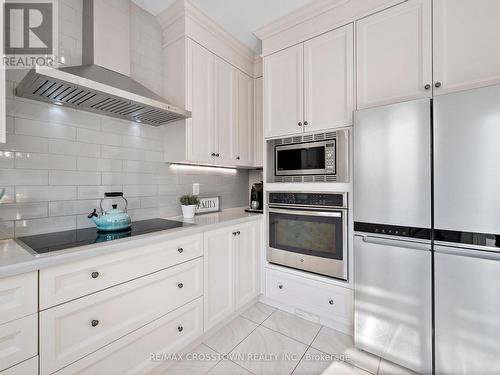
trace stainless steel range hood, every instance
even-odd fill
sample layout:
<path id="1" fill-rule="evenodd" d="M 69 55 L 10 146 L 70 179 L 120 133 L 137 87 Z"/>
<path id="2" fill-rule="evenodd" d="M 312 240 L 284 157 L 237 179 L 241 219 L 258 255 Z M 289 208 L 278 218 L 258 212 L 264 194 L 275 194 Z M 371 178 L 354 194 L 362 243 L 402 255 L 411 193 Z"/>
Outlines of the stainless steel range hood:
<path id="1" fill-rule="evenodd" d="M 174 121 L 190 117 L 190 112 L 167 103 L 164 99 L 128 76 L 130 69 L 130 33 L 129 24 L 130 10 L 112 8 L 118 6 L 123 7 L 125 2 L 121 4 L 108 0 L 84 0 L 83 35 L 83 60 L 85 65 L 57 69 L 46 67 L 36 67 L 29 72 L 16 88 L 16 95 L 32 99 L 138 122 L 158 126 Z M 123 48 L 114 49 L 106 48 L 113 37 Z M 116 51 L 123 56 L 117 63 Z M 110 68 L 102 66 L 109 62 Z M 97 60 L 101 64 L 94 64 Z"/>

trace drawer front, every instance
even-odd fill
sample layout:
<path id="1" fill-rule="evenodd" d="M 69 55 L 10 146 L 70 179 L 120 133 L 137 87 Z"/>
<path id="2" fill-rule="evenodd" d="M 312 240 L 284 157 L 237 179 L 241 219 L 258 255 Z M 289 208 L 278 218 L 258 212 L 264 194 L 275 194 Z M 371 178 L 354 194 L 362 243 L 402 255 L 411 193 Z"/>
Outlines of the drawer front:
<path id="1" fill-rule="evenodd" d="M 40 309 L 44 309 L 118 284 L 202 256 L 203 252 L 203 235 L 199 234 L 141 247 L 136 249 L 107 255 L 71 264 L 54 267 L 40 271 Z"/>
<path id="2" fill-rule="evenodd" d="M 56 375 L 103 375 L 142 374 L 149 373 L 153 368 L 165 366 L 168 362 L 162 361 L 160 356 L 152 361 L 152 355 L 175 353 L 187 346 L 203 333 L 203 298 L 201 297 L 164 316 L 82 359 L 59 371 Z"/>
<path id="3" fill-rule="evenodd" d="M 0 375 L 38 375 L 38 356 L 37 356 L 18 364 L 3 371 L 0 371 Z"/>
<path id="4" fill-rule="evenodd" d="M 203 292 L 203 260 L 199 258 L 165 270 L 140 278 L 94 294 L 41 312 L 40 317 L 40 365 L 42 374 L 51 373 L 71 363 L 165 314 L 201 296 Z"/>
<path id="5" fill-rule="evenodd" d="M 341 321 L 348 324 L 352 324 L 352 290 L 292 275 L 282 272 L 266 269 L 266 295 L 270 298 L 280 302 L 324 317 L 330 319 Z"/>
<path id="6" fill-rule="evenodd" d="M 35 314 L 4 324 L 0 326 L 0 370 L 3 370 L 27 359 L 37 355 L 38 341 L 38 314 Z"/>
<path id="7" fill-rule="evenodd" d="M 37 312 L 38 307 L 37 272 L 32 272 L 1 279 L 0 280 L 0 324 L 2 324 Z"/>

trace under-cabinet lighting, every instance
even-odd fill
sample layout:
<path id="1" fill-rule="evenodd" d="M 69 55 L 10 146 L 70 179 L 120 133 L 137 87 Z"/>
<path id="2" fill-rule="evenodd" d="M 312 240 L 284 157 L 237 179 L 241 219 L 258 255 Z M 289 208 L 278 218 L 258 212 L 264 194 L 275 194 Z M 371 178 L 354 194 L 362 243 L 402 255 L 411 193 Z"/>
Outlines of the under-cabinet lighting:
<path id="1" fill-rule="evenodd" d="M 60 106 L 64 105 L 63 104 L 63 103 L 58 101 L 54 101 L 53 104 Z"/>
<path id="2" fill-rule="evenodd" d="M 219 172 L 231 174 L 235 174 L 237 173 L 237 169 L 233 167 L 219 167 L 199 165 L 184 164 L 180 164 L 175 163 L 171 164 L 170 163 L 170 168 L 180 171 L 188 171 L 195 172 L 193 171 L 204 172 L 202 171 L 208 172 L 212 171 L 217 172 Z"/>

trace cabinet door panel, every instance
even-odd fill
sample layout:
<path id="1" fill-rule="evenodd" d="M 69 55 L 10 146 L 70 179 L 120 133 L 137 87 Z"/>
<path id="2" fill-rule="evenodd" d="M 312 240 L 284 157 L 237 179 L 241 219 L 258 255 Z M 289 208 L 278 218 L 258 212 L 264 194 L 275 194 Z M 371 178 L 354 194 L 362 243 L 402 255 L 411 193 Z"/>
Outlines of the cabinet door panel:
<path id="1" fill-rule="evenodd" d="M 357 109 L 378 105 L 431 96 L 432 72 L 431 66 L 432 62 L 431 25 L 431 0 L 410 0 L 406 2 L 362 19 L 356 23 L 357 37 Z"/>
<path id="2" fill-rule="evenodd" d="M 353 33 L 353 24 L 345 26 L 310 40 L 304 43 L 304 119 L 309 124 L 305 127 L 305 131 L 312 131 L 352 125 L 353 97 L 353 80 L 354 58 Z"/>
<path id="3" fill-rule="evenodd" d="M 434 94 L 437 95 L 459 90 L 495 84 L 500 83 L 500 29 L 498 25 L 498 16 L 500 12 L 500 0 L 483 0 L 479 1 L 461 0 L 434 0 L 434 80 L 441 83 L 440 88 L 434 88 Z"/>
<path id="4" fill-rule="evenodd" d="M 215 61 L 215 126 L 216 138 L 218 143 L 217 150 L 219 157 L 216 157 L 216 163 L 225 164 L 234 164 L 237 150 L 237 120 L 236 116 L 237 104 L 238 71 L 228 63 L 217 57 L 216 56 Z"/>
<path id="5" fill-rule="evenodd" d="M 298 123 L 303 121 L 303 44 L 299 44 L 273 54 L 264 58 L 264 124 L 266 137 L 279 136 L 290 134 L 294 134 L 303 132 L 302 126 L 298 126 Z"/>
<path id="6" fill-rule="evenodd" d="M 254 80 L 254 136 L 255 134 L 254 143 L 254 166 L 259 167 L 263 167 L 263 115 L 262 111 L 263 99 L 262 94 L 263 86 L 263 78 L 261 77 Z"/>
<path id="7" fill-rule="evenodd" d="M 236 264 L 237 286 L 236 296 L 237 300 L 237 309 L 250 301 L 259 294 L 260 266 L 259 262 L 260 256 L 260 222 L 250 222 L 239 226 L 238 245 Z"/>
<path id="8" fill-rule="evenodd" d="M 253 162 L 253 124 L 252 120 L 253 108 L 253 79 L 240 71 L 238 77 L 238 147 L 236 165 L 251 166 Z"/>
<path id="9" fill-rule="evenodd" d="M 215 159 L 210 155 L 215 152 L 214 117 L 214 55 L 193 41 L 188 40 L 187 99 L 187 109 L 192 111 L 192 117 L 186 120 L 188 149 L 188 160 L 195 161 L 213 163 Z"/>
<path id="10" fill-rule="evenodd" d="M 224 228 L 204 233 L 204 327 L 205 331 L 209 329 L 223 320 L 233 312 L 235 308 L 234 291 L 234 265 L 235 261 L 234 254 L 234 237 L 231 228 Z"/>

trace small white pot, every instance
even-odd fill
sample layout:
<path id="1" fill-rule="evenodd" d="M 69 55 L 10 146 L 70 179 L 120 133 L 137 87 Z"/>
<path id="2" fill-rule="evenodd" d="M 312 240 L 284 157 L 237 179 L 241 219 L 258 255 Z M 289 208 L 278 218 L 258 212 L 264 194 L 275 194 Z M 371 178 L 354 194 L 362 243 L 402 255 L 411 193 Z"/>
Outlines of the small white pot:
<path id="1" fill-rule="evenodd" d="M 193 218 L 195 214 L 196 205 L 181 205 L 184 218 L 189 219 Z"/>

